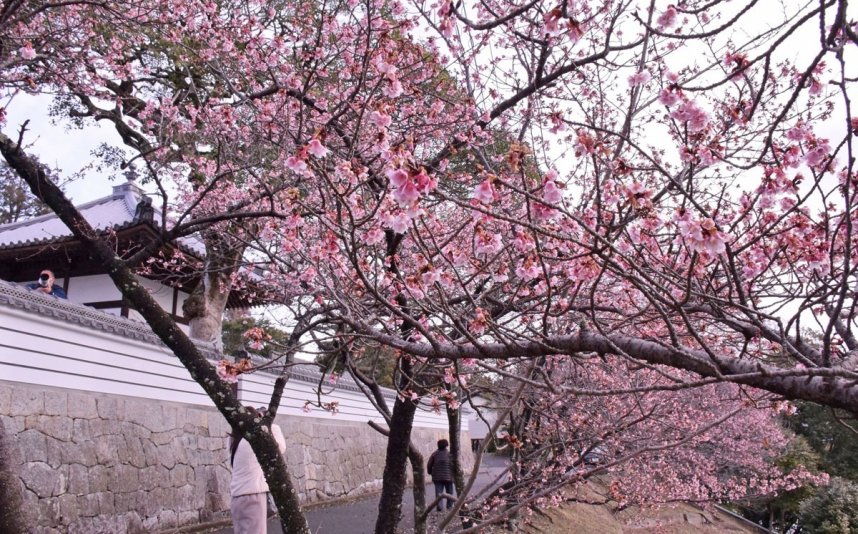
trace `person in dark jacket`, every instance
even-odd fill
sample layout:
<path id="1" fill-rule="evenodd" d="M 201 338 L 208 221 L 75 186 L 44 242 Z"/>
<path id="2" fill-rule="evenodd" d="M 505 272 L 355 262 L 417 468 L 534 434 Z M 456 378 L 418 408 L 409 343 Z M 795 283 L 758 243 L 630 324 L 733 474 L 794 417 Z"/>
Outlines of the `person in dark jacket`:
<path id="1" fill-rule="evenodd" d="M 452 461 L 448 448 L 449 444 L 446 439 L 442 439 L 437 442 L 438 450 L 434 451 L 428 461 L 427 468 L 428 474 L 430 474 L 435 487 L 435 494 L 436 498 L 443 493 L 450 495 L 455 495 L 454 491 Z M 449 511 L 453 506 L 453 499 L 447 498 L 438 500 L 437 507 L 437 511 L 442 511 L 442 505 L 446 500 L 446 507 Z"/>
<path id="2" fill-rule="evenodd" d="M 64 290 L 59 286 L 55 284 L 55 277 L 53 272 L 48 269 L 44 269 L 40 274 L 38 281 L 26 285 L 29 289 L 34 290 L 63 299 L 67 299 L 67 296 Z"/>

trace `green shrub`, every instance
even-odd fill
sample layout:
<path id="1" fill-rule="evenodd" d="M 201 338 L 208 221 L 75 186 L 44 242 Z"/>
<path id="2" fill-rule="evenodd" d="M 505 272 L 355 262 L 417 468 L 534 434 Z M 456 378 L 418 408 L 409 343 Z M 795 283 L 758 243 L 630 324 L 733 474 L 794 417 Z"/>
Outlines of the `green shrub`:
<path id="1" fill-rule="evenodd" d="M 858 484 L 841 478 L 833 477 L 829 486 L 825 488 L 821 488 L 813 497 L 801 504 L 799 515 L 802 532 L 817 534 L 846 534 L 858 532 Z"/>

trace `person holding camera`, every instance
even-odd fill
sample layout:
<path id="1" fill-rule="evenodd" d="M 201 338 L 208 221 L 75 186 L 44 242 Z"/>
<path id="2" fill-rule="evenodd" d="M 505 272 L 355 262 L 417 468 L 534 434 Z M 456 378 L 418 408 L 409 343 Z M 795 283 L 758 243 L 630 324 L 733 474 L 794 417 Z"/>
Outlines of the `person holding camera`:
<path id="1" fill-rule="evenodd" d="M 63 299 L 67 299 L 67 296 L 65 292 L 62 288 L 55 284 L 55 278 L 54 274 L 51 270 L 45 269 L 40 274 L 38 281 L 27 285 L 28 288 L 37 291 Z"/>

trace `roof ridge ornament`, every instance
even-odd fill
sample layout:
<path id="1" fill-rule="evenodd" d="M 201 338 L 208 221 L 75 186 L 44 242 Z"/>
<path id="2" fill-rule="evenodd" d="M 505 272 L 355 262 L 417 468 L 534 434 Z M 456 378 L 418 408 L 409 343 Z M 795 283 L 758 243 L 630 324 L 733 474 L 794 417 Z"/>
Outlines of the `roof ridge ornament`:
<path id="1" fill-rule="evenodd" d="M 155 211 L 152 205 L 152 199 L 144 194 L 138 201 L 133 219 L 133 223 L 140 223 L 142 222 L 153 223 Z"/>
<path id="2" fill-rule="evenodd" d="M 141 198 L 146 196 L 145 190 L 136 183 L 133 178 L 127 177 L 125 183 L 118 185 L 112 187 L 113 192 L 112 194 L 113 198 L 122 198 L 130 193 L 137 198 Z"/>

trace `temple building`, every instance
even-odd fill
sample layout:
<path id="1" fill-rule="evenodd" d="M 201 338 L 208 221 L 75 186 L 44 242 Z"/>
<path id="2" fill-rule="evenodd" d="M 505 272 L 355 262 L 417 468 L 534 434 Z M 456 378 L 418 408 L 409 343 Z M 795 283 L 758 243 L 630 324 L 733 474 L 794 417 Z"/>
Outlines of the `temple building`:
<path id="1" fill-rule="evenodd" d="M 43 269 L 50 269 L 55 273 L 57 284 L 62 287 L 70 301 L 120 316 L 142 321 L 142 317 L 125 302 L 102 265 L 92 259 L 83 245 L 54 213 L 0 225 L 0 279 L 22 284 L 35 281 Z M 130 181 L 113 187 L 112 194 L 77 206 L 82 215 L 97 230 L 113 232 L 114 245 L 120 254 L 129 256 L 156 237 L 161 215 L 152 205 L 151 200 L 136 183 Z M 184 237 L 168 245 L 160 252 L 168 257 L 176 251 L 182 252 L 183 262 L 167 270 L 150 266 L 137 277 L 162 307 L 170 313 L 180 325 L 188 325 L 181 307 L 201 278 L 198 269 L 193 268 L 194 263 L 201 264 L 205 251 L 203 243 L 194 237 Z M 227 308 L 245 308 L 254 305 L 241 295 L 232 295 Z"/>

